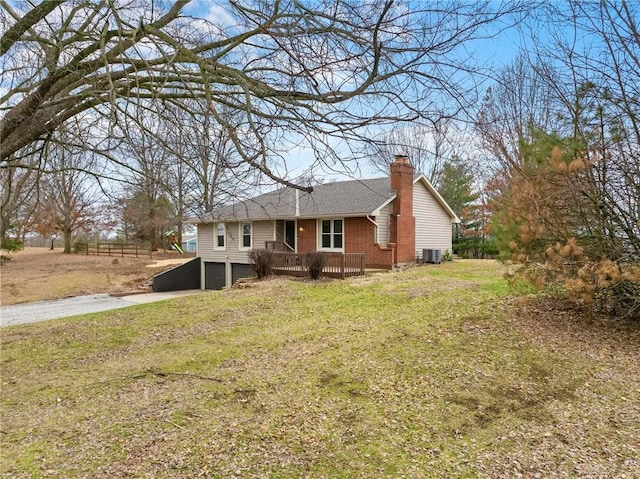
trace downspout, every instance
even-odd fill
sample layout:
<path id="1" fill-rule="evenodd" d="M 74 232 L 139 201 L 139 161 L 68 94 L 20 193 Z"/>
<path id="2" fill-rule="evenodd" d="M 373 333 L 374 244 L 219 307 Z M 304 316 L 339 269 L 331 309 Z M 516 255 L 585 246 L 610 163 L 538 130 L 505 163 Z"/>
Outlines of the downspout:
<path id="1" fill-rule="evenodd" d="M 298 217 L 300 216 L 299 194 L 299 190 L 297 188 L 295 191 L 295 216 Z"/>
<path id="2" fill-rule="evenodd" d="M 374 226 L 375 228 L 375 244 L 378 245 L 379 243 L 379 225 L 373 220 L 369 214 L 367 214 L 366 217 Z"/>

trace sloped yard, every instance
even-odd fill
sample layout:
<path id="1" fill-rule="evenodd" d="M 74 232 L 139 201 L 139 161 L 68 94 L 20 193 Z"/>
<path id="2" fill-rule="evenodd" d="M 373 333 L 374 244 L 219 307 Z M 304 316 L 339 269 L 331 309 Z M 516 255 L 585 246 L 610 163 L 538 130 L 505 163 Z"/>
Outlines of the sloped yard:
<path id="1" fill-rule="evenodd" d="M 1 470 L 3 477 L 373 477 L 640 477 L 640 332 L 634 325 L 603 319 L 585 322 L 559 302 L 513 299 L 500 277 L 501 266 L 492 262 L 460 261 L 344 281 L 294 281 L 279 279 L 256 283 L 248 288 L 217 292 L 77 318 L 3 329 L 2 336 L 2 425 Z"/>
<path id="2" fill-rule="evenodd" d="M 5 305 L 44 300 L 49 300 L 78 295 L 101 293 L 121 293 L 148 290 L 148 284 L 153 275 L 193 258 L 193 254 L 180 254 L 170 251 L 153 253 L 153 257 L 146 256 L 134 257 L 105 256 L 74 254 L 63 254 L 61 248 L 51 251 L 47 248 L 31 247 L 11 255 L 13 259 L 0 265 L 1 286 L 0 291 L 0 304 Z"/>

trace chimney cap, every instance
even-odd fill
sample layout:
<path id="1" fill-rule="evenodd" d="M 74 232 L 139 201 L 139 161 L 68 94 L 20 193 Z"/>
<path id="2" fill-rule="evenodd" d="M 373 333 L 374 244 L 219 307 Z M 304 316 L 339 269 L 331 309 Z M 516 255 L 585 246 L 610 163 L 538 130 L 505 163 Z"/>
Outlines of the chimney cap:
<path id="1" fill-rule="evenodd" d="M 401 154 L 396 154 L 395 157 L 395 161 L 393 162 L 400 163 L 409 163 L 409 160 L 407 155 Z"/>

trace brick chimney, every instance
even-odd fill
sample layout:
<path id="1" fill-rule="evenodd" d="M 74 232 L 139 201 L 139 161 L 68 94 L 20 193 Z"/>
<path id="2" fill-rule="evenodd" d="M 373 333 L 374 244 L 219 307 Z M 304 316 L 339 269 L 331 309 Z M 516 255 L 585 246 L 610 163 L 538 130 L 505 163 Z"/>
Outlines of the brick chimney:
<path id="1" fill-rule="evenodd" d="M 395 161 L 390 165 L 391 175 L 391 186 L 396 192 L 396 197 L 393 203 L 393 218 L 390 239 L 395 240 L 396 246 L 396 256 L 395 260 L 397 264 L 415 263 L 415 218 L 413 215 L 413 181 L 414 169 L 405 155 L 395 155 Z"/>

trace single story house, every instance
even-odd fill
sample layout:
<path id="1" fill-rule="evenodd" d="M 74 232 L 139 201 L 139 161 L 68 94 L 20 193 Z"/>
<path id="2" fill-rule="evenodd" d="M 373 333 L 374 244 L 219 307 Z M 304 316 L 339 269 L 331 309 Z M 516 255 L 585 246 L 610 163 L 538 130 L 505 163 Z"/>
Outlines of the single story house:
<path id="1" fill-rule="evenodd" d="M 313 187 L 313 191 L 308 193 L 292 188 L 282 188 L 211 212 L 193 221 L 197 226 L 197 253 L 201 262 L 201 288 L 218 289 L 232 284 L 239 278 L 254 274 L 248 256 L 250 250 L 268 247 L 298 253 L 317 251 L 364 254 L 365 267 L 390 269 L 395 265 L 416 262 L 416 253 L 426 249 L 445 251 L 452 249 L 452 224 L 460 221 L 456 215 L 423 174 L 416 175 L 406 156 L 397 156 L 390 166 L 390 177 L 327 183 Z"/>

